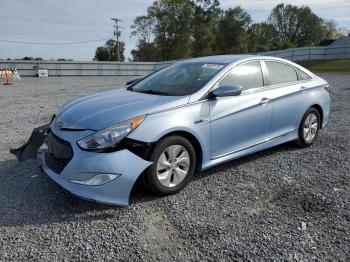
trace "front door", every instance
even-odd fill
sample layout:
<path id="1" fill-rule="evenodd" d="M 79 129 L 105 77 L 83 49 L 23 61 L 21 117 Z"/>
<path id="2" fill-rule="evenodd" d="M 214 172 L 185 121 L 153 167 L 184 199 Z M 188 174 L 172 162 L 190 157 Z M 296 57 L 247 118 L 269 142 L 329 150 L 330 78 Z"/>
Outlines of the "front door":
<path id="1" fill-rule="evenodd" d="M 269 132 L 272 114 L 272 106 L 269 99 L 269 92 L 262 89 L 264 84 L 260 61 L 254 61 L 243 64 L 234 67 L 218 84 L 218 86 L 225 85 L 230 85 L 241 86 L 243 89 L 242 94 L 238 96 L 217 98 L 210 101 L 211 133 L 211 158 L 213 159 L 243 150 L 263 142 L 268 139 Z"/>

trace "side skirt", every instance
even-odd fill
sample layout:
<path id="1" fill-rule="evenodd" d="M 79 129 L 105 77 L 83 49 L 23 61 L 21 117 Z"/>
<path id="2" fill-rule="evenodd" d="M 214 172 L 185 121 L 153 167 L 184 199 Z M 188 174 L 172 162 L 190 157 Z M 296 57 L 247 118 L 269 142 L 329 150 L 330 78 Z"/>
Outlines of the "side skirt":
<path id="1" fill-rule="evenodd" d="M 202 170 L 205 170 L 219 164 L 227 162 L 256 152 L 287 142 L 297 139 L 298 135 L 298 133 L 297 129 L 295 129 L 290 131 L 273 138 L 268 139 L 250 146 L 248 147 L 243 148 L 218 156 L 208 161 L 202 165 Z"/>

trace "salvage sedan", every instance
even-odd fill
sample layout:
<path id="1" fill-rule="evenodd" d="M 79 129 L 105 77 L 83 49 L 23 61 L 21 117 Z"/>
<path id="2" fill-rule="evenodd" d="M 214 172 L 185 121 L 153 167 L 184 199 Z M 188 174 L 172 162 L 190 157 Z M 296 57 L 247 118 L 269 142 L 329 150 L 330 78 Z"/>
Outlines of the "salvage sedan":
<path id="1" fill-rule="evenodd" d="M 259 56 L 226 55 L 191 59 L 171 65 L 145 77 L 128 81 L 127 87 L 93 94 L 79 98 L 65 104 L 53 118 L 50 124 L 35 129 L 29 141 L 21 147 L 10 151 L 21 161 L 39 156 L 44 172 L 65 189 L 80 197 L 99 202 L 124 206 L 128 206 L 130 193 L 137 179 L 142 178 L 147 187 L 156 195 L 169 195 L 180 191 L 190 182 L 196 170 L 203 170 L 227 161 L 283 143 L 294 140 L 302 147 L 310 146 L 315 140 L 320 129 L 326 125 L 329 116 L 331 87 L 327 82 L 299 65 L 283 59 Z"/>

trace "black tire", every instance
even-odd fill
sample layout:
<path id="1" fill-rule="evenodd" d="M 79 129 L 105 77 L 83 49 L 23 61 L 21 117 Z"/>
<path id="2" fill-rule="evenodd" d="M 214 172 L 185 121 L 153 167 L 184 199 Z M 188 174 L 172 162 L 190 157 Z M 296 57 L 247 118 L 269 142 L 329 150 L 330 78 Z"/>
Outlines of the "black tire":
<path id="1" fill-rule="evenodd" d="M 164 196 L 174 194 L 182 190 L 191 180 L 195 171 L 196 163 L 196 153 L 194 148 L 192 144 L 185 138 L 181 136 L 175 135 L 166 137 L 158 142 L 155 146 L 151 154 L 150 159 L 153 163 L 145 172 L 145 178 L 147 185 L 148 189 L 153 193 L 160 196 Z M 172 146 L 176 146 L 179 145 L 183 147 L 187 150 L 189 156 L 190 162 L 187 174 L 181 182 L 175 186 L 169 187 L 163 185 L 159 180 L 157 174 L 157 164 L 159 159 L 166 149 Z"/>
<path id="2" fill-rule="evenodd" d="M 298 138 L 296 141 L 296 142 L 300 147 L 305 148 L 303 147 L 308 147 L 314 143 L 317 138 L 321 125 L 321 120 L 320 113 L 316 108 L 312 107 L 308 109 L 308 110 L 304 115 L 300 124 L 298 131 Z M 310 115 L 315 115 L 317 119 L 317 129 L 315 134 L 311 140 L 307 140 L 305 137 L 304 132 L 304 128 L 306 124 L 306 121 Z"/>

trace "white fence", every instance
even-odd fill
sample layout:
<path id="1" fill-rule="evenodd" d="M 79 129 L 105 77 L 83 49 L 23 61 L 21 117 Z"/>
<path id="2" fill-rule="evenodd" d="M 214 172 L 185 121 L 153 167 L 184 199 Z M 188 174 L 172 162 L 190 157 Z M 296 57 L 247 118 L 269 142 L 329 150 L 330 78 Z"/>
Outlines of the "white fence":
<path id="1" fill-rule="evenodd" d="M 125 76 L 129 75 L 132 76 L 145 75 L 155 71 L 171 63 L 172 62 L 160 62 L 156 63 L 152 62 L 96 62 L 60 61 L 32 61 L 16 60 L 8 61 L 0 60 L 0 68 L 4 68 L 6 67 L 11 69 L 16 68 L 21 76 L 35 76 L 38 72 L 38 68 L 47 69 L 49 76 Z"/>
<path id="2" fill-rule="evenodd" d="M 166 62 L 96 62 L 60 61 L 30 61 L 14 60 L 10 61 L 0 60 L 0 68 L 4 68 L 6 67 L 12 69 L 16 68 L 21 76 L 35 76 L 37 73 L 37 68 L 43 68 L 48 69 L 49 76 L 119 76 L 128 75 L 132 76 L 145 75 L 172 63 L 172 61 Z M 256 54 L 263 55 L 274 56 L 283 58 L 294 61 L 317 60 L 325 60 L 350 58 L 350 46 L 343 46 L 329 47 L 308 47 L 287 49 L 283 50 L 258 53 Z"/>
<path id="3" fill-rule="evenodd" d="M 339 46 L 329 47 L 326 46 L 322 47 L 310 47 L 294 48 L 281 50 L 277 51 L 273 51 L 258 53 L 259 55 L 274 56 L 287 59 L 293 61 L 317 60 L 322 60 L 341 59 L 350 58 L 350 46 Z"/>

